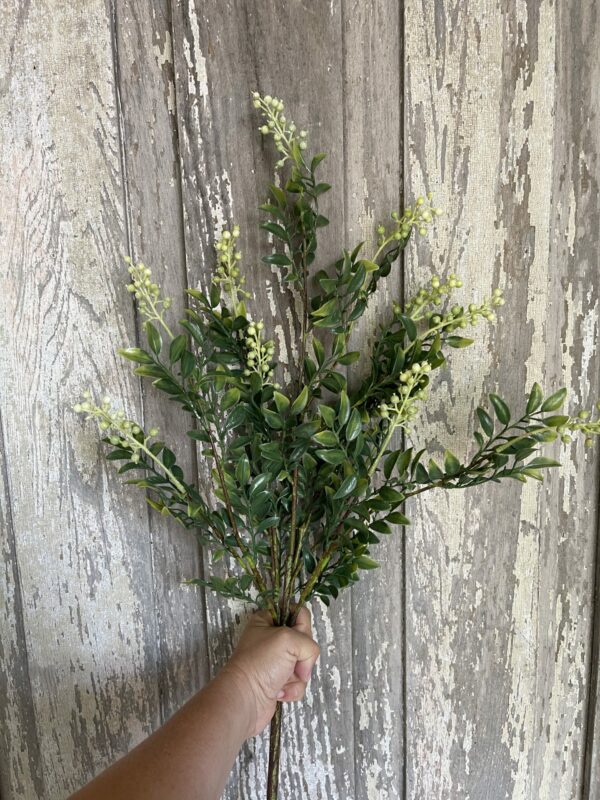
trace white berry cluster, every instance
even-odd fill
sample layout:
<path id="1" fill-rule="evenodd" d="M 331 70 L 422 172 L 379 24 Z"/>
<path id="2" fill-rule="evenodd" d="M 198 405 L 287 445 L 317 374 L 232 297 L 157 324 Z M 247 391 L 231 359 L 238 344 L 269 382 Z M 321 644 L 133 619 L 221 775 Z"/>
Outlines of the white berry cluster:
<path id="1" fill-rule="evenodd" d="M 262 332 L 265 324 L 261 321 L 255 322 L 251 321 L 245 332 L 245 343 L 247 347 L 246 364 L 244 371 L 244 375 L 248 377 L 254 372 L 259 374 L 263 382 L 271 381 L 274 373 L 272 364 L 274 353 L 274 343 L 272 340 L 262 341 Z"/>
<path id="2" fill-rule="evenodd" d="M 300 151 L 307 149 L 307 131 L 303 130 L 297 131 L 295 123 L 287 120 L 284 114 L 284 103 L 279 99 L 266 94 L 263 98 L 258 91 L 252 93 L 254 107 L 261 110 L 265 122 L 258 129 L 264 135 L 272 134 L 276 148 L 281 157 L 275 165 L 279 168 L 283 166 L 288 158 L 298 162 L 292 145 L 296 144 Z"/>
<path id="3" fill-rule="evenodd" d="M 451 274 L 445 282 L 437 276 L 432 277 L 428 286 L 420 288 L 416 295 L 405 305 L 404 310 L 399 303 L 393 303 L 393 310 L 396 317 L 404 313 L 415 322 L 425 319 L 428 323 L 429 331 L 443 330 L 447 332 L 465 328 L 469 325 L 474 326 L 482 319 L 492 322 L 496 319 L 494 308 L 504 305 L 505 301 L 502 290 L 498 288 L 493 290 L 491 297 L 485 298 L 481 304 L 470 303 L 466 308 L 456 304 L 443 314 L 430 308 L 442 304 L 443 300 L 451 295 L 454 289 L 462 287 L 463 283 L 455 274 Z"/>
<path id="4" fill-rule="evenodd" d="M 589 447 L 593 445 L 593 436 L 600 435 L 600 417 L 594 421 L 590 419 L 591 415 L 589 411 L 581 409 L 575 417 L 569 417 L 567 422 L 563 425 L 556 428 L 556 432 L 561 435 L 561 440 L 566 443 L 572 442 L 572 438 L 569 434 L 573 432 L 582 432 L 586 437 L 584 441 L 585 446 Z M 596 409 L 600 412 L 600 402 L 596 402 Z"/>
<path id="5" fill-rule="evenodd" d="M 391 218 L 395 223 L 390 231 L 386 230 L 386 225 L 380 224 L 377 228 L 379 247 L 375 259 L 386 246 L 394 240 L 398 241 L 408 238 L 414 226 L 422 236 L 427 234 L 429 224 L 433 221 L 433 218 L 442 214 L 442 210 L 432 206 L 433 193 L 428 193 L 426 199 L 421 196 L 417 198 L 414 205 L 405 209 L 402 216 L 396 211 L 391 212 Z"/>
<path id="6" fill-rule="evenodd" d="M 236 244 L 240 234 L 239 225 L 234 225 L 231 231 L 227 229 L 223 231 L 215 246 L 218 258 L 218 265 L 212 278 L 213 283 L 220 285 L 229 296 L 231 301 L 233 311 L 235 312 L 240 297 L 250 298 L 250 294 L 242 288 L 245 283 L 245 277 L 241 275 L 240 267 L 238 265 L 242 258 L 242 253 L 236 249 Z"/>
<path id="7" fill-rule="evenodd" d="M 391 420 L 394 427 L 412 420 L 418 412 L 417 403 L 426 400 L 428 395 L 428 382 L 427 375 L 431 370 L 431 365 L 426 361 L 414 363 L 411 367 L 400 374 L 400 384 L 397 390 L 392 394 L 387 402 L 382 402 L 377 411 L 382 418 Z"/>
<path id="8" fill-rule="evenodd" d="M 108 439 L 113 446 L 129 451 L 131 455 L 130 460 L 134 463 L 139 463 L 143 454 L 155 461 L 168 476 L 172 483 L 180 492 L 184 492 L 184 487 L 151 451 L 149 441 L 158 435 L 159 429 L 155 427 L 151 428 L 145 436 L 140 426 L 134 421 L 128 419 L 123 411 L 113 409 L 109 397 L 104 397 L 98 406 L 91 391 L 87 389 L 83 394 L 83 401 L 72 406 L 75 412 L 86 414 L 86 419 L 95 419 L 101 431 L 106 434 Z"/>
<path id="9" fill-rule="evenodd" d="M 133 264 L 130 257 L 125 257 L 125 262 L 129 265 L 128 269 L 131 279 L 131 283 L 127 285 L 127 290 L 135 296 L 140 313 L 150 322 L 157 322 L 169 331 L 164 319 L 164 312 L 171 307 L 172 301 L 170 297 L 161 298 L 159 285 L 152 281 L 151 270 L 142 263 Z"/>

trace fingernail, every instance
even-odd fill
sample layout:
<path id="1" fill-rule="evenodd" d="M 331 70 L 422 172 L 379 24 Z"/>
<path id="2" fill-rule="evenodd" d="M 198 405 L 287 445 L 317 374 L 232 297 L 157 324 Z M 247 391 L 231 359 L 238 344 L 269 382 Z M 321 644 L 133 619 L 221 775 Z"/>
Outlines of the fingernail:
<path id="1" fill-rule="evenodd" d="M 285 691 L 283 690 L 282 690 L 277 693 L 276 699 L 282 699 L 285 695 Z"/>

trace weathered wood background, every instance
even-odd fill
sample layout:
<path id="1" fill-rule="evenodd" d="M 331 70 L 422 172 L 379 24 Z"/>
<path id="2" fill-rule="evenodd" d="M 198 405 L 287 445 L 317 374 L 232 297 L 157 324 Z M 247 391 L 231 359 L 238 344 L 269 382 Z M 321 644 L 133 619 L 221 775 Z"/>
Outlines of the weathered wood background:
<path id="1" fill-rule="evenodd" d="M 123 487 L 103 458 L 95 431 L 70 411 L 86 384 L 105 388 L 131 412 L 159 424 L 172 441 L 183 441 L 184 423 L 135 380 L 114 349 L 137 338 L 137 319 L 124 285 L 123 253 L 151 264 L 181 311 L 185 286 L 206 283 L 216 234 L 224 223 L 239 222 L 250 263 L 267 244 L 255 227 L 274 159 L 264 151 L 248 93 L 255 88 L 286 98 L 290 116 L 311 129 L 312 143 L 330 153 L 323 173 L 334 186 L 325 210 L 332 222 L 320 254 L 330 257 L 361 239 L 372 241 L 376 222 L 417 192 L 430 189 L 447 212 L 429 239 L 413 244 L 381 303 L 408 292 L 435 271 L 461 273 L 469 298 L 503 286 L 508 304 L 481 344 L 456 353 L 415 436 L 434 447 L 453 442 L 456 452 L 466 452 L 476 404 L 496 386 L 516 406 L 535 379 L 549 392 L 564 383 L 571 387 L 571 409 L 591 403 L 599 392 L 599 264 L 600 24 L 596 0 L 420 0 L 254 0 L 85 0 L 0 0 L 0 532 L 0 800 L 60 800 L 148 734 L 219 667 L 234 639 L 240 611 L 179 584 L 202 570 L 203 556 L 185 534 L 147 511 L 144 498 Z M 322 657 L 308 700 L 288 716 L 282 796 L 315 800 L 551 800 L 600 800 L 600 707 L 596 696 L 600 613 L 595 609 L 599 458 L 579 442 L 554 448 L 566 466 L 543 485 L 492 486 L 472 494 L 439 494 L 410 504 L 413 527 L 381 545 L 382 566 L 331 609 L 313 608 Z M 274 274 L 256 266 L 250 285 L 287 358 L 291 356 L 284 296 Z M 257 739 L 243 751 L 226 796 L 248 800 L 264 796 L 265 739 Z M 368 338 L 377 320 L 373 315 L 359 333 Z M 186 466 L 203 472 L 190 449 Z"/>

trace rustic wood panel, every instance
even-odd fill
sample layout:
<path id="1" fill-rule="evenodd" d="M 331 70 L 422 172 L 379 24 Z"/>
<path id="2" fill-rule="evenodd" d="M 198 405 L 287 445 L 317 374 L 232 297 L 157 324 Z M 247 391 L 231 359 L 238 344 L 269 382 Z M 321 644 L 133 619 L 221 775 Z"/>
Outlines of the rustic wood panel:
<path id="1" fill-rule="evenodd" d="M 285 381 L 294 352 L 287 297 L 276 276 L 257 257 L 271 246 L 255 225 L 274 161 L 260 139 L 249 93 L 255 88 L 283 97 L 297 123 L 311 127 L 313 144 L 329 153 L 322 172 L 334 186 L 322 209 L 332 220 L 319 254 L 323 265 L 363 238 L 370 248 L 377 221 L 414 194 L 431 189 L 447 212 L 432 238 L 412 246 L 405 262 L 408 293 L 434 270 L 462 273 L 465 297 L 503 286 L 509 299 L 498 322 L 471 350 L 455 352 L 449 379 L 440 382 L 414 439 L 466 452 L 478 397 L 499 386 L 515 408 L 534 379 L 551 391 L 563 382 L 572 387 L 571 410 L 595 398 L 599 384 L 598 337 L 598 19 L 594 0 L 558 5 L 547 0 L 405 4 L 343 0 L 320 3 L 93 0 L 80 8 L 61 2 L 19 6 L 0 1 L 8 45 L 0 54 L 0 241 L 4 255 L 0 309 L 0 782 L 2 800 L 61 797 L 78 786 L 156 727 L 224 662 L 245 610 L 179 584 L 211 565 L 184 532 L 147 513 L 143 497 L 121 487 L 92 431 L 68 410 L 88 380 L 178 443 L 187 426 L 114 355 L 115 347 L 139 337 L 138 319 L 124 291 L 123 253 L 150 264 L 181 310 L 185 285 L 205 285 L 213 262 L 213 242 L 225 223 L 239 222 L 257 312 L 275 332 Z M 288 713 L 281 794 L 318 800 L 424 798 L 599 800 L 598 621 L 592 622 L 597 537 L 598 457 L 575 443 L 554 448 L 567 467 L 541 487 L 498 486 L 472 494 L 432 495 L 409 505 L 414 526 L 380 545 L 381 567 L 331 609 L 313 608 L 322 657 L 306 705 Z M 247 744 L 229 783 L 226 798 L 261 798 L 265 792 L 266 737 Z M 361 346 L 405 283 L 399 269 L 355 335 Z M 204 481 L 205 465 L 190 451 L 179 458 Z"/>
<path id="2" fill-rule="evenodd" d="M 344 56 L 344 80 L 345 197 L 346 213 L 345 247 L 352 248 L 360 241 L 365 241 L 365 256 L 371 258 L 377 248 L 376 227 L 381 220 L 388 224 L 390 212 L 402 208 L 402 18 L 400 5 L 384 0 L 375 3 L 345 2 L 342 48 Z M 399 529 L 393 537 L 384 537 L 372 553 L 382 566 L 376 572 L 366 575 L 352 590 L 352 644 L 354 723 L 355 797 L 397 800 L 404 797 L 404 690 L 403 641 L 404 637 L 403 604 L 403 532 Z M 373 298 L 368 310 L 354 331 L 350 346 L 365 351 L 367 343 L 372 343 L 378 327 L 391 312 L 392 301 L 400 299 L 402 292 L 402 269 L 399 263 Z M 348 372 L 356 379 L 356 366 Z"/>
<path id="3" fill-rule="evenodd" d="M 173 298 L 171 319 L 180 319 L 184 316 L 186 279 L 178 143 L 170 6 L 168 2 L 155 2 L 149 14 L 147 3 L 119 0 L 114 10 L 113 25 L 126 205 L 127 249 L 133 258 L 150 266 L 166 295 Z M 200 555 L 195 537 L 152 511 L 147 517 L 152 543 L 153 607 L 148 613 L 156 613 L 159 656 L 158 674 L 162 720 L 171 715 L 208 677 L 203 592 L 181 586 L 183 580 L 201 575 Z M 194 475 L 195 454 L 185 432 L 191 428 L 190 420 L 174 412 L 173 405 L 147 382 L 144 386 L 144 411 L 147 428 L 156 425 L 177 453 L 178 462 L 187 475 Z M 120 286 L 128 274 L 123 265 Z"/>
<path id="4" fill-rule="evenodd" d="M 433 241 L 415 248 L 409 262 L 410 288 L 428 277 L 430 263 L 444 274 L 455 269 L 464 278 L 467 294 L 485 293 L 498 284 L 506 290 L 507 305 L 497 325 L 473 349 L 456 354 L 447 382 L 439 383 L 421 437 L 424 442 L 457 442 L 461 456 L 467 448 L 478 396 L 498 386 L 513 408 L 521 404 L 526 386 L 537 380 L 550 392 L 563 382 L 571 387 L 571 411 L 597 395 L 599 366 L 595 346 L 598 328 L 597 187 L 593 173 L 598 151 L 598 132 L 577 79 L 598 51 L 591 23 L 594 5 L 591 1 L 559 12 L 552 2 L 407 4 L 406 11 L 406 171 L 410 190 L 432 189 L 448 214 Z M 408 797 L 570 798 L 580 796 L 587 708 L 594 556 L 596 535 L 597 459 L 578 442 L 553 448 L 566 466 L 542 486 L 494 486 L 476 494 L 448 493 L 409 504 L 416 523 L 407 544 L 407 623 Z"/>
<path id="5" fill-rule="evenodd" d="M 2 798 L 63 797 L 146 735 L 159 721 L 155 614 L 146 612 L 152 607 L 151 555 L 144 499 L 122 489 L 113 469 L 104 463 L 97 438 L 70 408 L 88 382 L 98 392 L 105 386 L 132 411 L 139 406 L 139 388 L 114 352 L 118 344 L 134 336 L 132 305 L 113 276 L 125 247 L 118 115 L 116 105 L 110 12 L 104 2 L 87 2 L 85 7 L 43 2 L 30 5 L 1 4 L 9 41 L 3 51 L 2 90 L 0 96 L 2 217 L 0 231 L 2 254 L 0 394 L 3 416 L 5 487 L 11 504 L 7 518 L 9 595 L 2 604 L 8 611 L 8 662 L 3 660 L 2 671 L 15 667 L 16 694 L 8 686 L 8 748 L 1 751 Z"/>

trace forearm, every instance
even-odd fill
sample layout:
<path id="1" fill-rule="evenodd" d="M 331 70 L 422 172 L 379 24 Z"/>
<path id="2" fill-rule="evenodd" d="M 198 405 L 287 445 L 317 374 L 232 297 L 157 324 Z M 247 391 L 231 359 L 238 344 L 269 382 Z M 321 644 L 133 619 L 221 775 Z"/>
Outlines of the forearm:
<path id="1" fill-rule="evenodd" d="M 226 669 L 182 707 L 166 724 L 105 772 L 73 796 L 70 800 L 135 800 L 140 797 L 146 800 L 219 800 L 238 751 L 249 734 L 251 726 L 251 711 L 248 707 L 248 699 L 232 673 Z"/>

